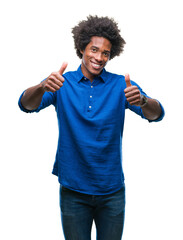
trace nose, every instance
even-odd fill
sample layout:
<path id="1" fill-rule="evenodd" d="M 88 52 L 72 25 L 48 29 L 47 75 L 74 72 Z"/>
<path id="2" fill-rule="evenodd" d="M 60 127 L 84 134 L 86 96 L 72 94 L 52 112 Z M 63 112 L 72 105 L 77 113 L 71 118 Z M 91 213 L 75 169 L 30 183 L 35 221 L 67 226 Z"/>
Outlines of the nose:
<path id="1" fill-rule="evenodd" d="M 97 62 L 101 62 L 102 60 L 102 54 L 99 52 L 95 54 L 95 59 Z"/>

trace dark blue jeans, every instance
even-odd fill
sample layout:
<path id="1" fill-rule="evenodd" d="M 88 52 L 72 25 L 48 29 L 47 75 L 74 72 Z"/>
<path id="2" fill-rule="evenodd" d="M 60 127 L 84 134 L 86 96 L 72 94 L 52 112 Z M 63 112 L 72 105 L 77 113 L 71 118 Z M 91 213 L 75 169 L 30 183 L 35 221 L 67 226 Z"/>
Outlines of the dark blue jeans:
<path id="1" fill-rule="evenodd" d="M 97 240 L 122 240 L 122 235 L 124 222 L 125 206 L 125 187 L 118 191 L 112 194 L 106 195 L 89 195 L 80 193 L 73 191 L 61 186 L 60 189 L 60 200 L 61 214 L 62 224 L 64 235 L 66 240 L 91 240 L 91 234 L 92 224 L 94 220 L 96 226 Z"/>

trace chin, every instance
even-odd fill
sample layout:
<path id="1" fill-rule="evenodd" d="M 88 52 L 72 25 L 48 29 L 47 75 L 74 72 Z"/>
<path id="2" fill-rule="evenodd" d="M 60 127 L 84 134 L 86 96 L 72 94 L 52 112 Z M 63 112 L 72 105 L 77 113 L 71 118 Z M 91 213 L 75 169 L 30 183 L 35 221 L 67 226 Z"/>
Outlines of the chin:
<path id="1" fill-rule="evenodd" d="M 94 69 L 92 68 L 90 72 L 91 74 L 96 75 L 100 75 L 101 71 L 102 73 L 103 68 L 101 69 Z"/>

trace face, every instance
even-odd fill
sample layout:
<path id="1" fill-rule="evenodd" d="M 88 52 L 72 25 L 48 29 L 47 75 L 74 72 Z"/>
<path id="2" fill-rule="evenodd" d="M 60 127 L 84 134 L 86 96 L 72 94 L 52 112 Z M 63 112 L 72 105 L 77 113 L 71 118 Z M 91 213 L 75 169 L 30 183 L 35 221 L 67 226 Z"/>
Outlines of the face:
<path id="1" fill-rule="evenodd" d="M 82 60 L 81 69 L 85 77 L 86 77 L 92 81 L 93 81 L 94 77 L 100 74 L 103 69 L 107 63 L 110 57 L 110 54 L 112 45 L 108 39 L 101 37 L 93 36 L 91 39 L 90 43 L 87 45 L 84 51 L 81 51 L 82 55 Z"/>

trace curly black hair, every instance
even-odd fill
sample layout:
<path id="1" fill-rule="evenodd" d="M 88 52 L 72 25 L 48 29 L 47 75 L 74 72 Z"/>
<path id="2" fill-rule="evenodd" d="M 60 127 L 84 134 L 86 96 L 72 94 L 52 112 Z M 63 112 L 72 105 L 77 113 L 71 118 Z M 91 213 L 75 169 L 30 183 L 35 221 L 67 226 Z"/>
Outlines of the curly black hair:
<path id="1" fill-rule="evenodd" d="M 81 57 L 82 59 L 82 53 L 79 51 L 84 51 L 86 47 L 90 42 L 91 41 L 91 37 L 94 36 L 103 37 L 107 39 L 111 42 L 112 46 L 110 55 L 110 59 L 114 58 L 115 56 L 119 56 L 123 51 L 125 43 L 126 43 L 124 39 L 121 37 L 119 27 L 118 29 L 118 24 L 111 18 L 105 17 L 91 16 L 91 15 L 87 17 L 87 20 L 82 20 L 84 21 L 79 22 L 79 24 L 73 28 L 72 27 L 72 32 L 74 40 L 75 50 L 76 48 L 76 53 L 80 59 Z"/>

